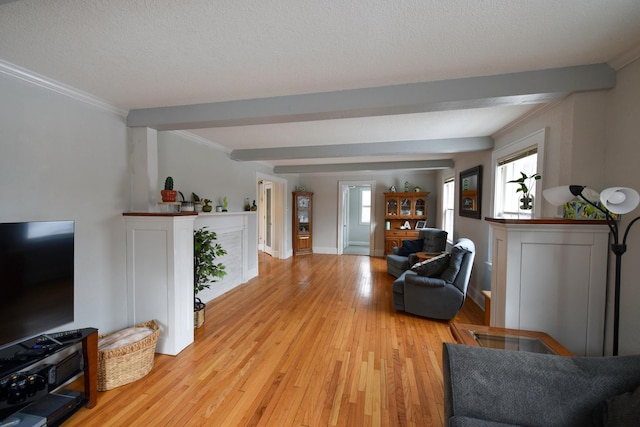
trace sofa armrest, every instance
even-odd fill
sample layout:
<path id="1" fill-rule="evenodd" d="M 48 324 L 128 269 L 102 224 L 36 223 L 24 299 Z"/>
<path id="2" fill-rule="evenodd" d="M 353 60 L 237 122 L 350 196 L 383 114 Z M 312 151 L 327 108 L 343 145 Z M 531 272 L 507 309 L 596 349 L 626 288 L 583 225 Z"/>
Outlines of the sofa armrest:
<path id="1" fill-rule="evenodd" d="M 634 390 L 640 383 L 640 356 L 592 357 L 570 357 L 468 346 L 448 343 L 443 343 L 443 371 L 445 423 L 453 417 L 471 417 L 489 421 L 508 424 L 542 426 L 592 425 L 593 409 L 605 400 L 622 393 Z"/>
<path id="2" fill-rule="evenodd" d="M 439 288 L 443 287 L 448 283 L 440 278 L 433 278 L 422 276 L 415 274 L 408 275 L 405 276 L 405 283 L 410 285 L 414 285 L 426 287 Z"/>

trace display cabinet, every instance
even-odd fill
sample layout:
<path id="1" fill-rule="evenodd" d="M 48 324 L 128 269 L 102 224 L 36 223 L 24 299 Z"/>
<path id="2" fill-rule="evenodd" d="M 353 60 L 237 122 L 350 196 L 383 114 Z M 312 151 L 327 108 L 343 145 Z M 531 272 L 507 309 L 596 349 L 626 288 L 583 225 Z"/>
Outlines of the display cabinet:
<path id="1" fill-rule="evenodd" d="M 385 231 L 385 254 L 391 253 L 393 248 L 401 246 L 403 240 L 417 239 L 419 231 L 415 229 L 418 220 L 426 221 L 427 217 L 427 200 L 428 192 L 390 192 L 385 194 L 385 220 L 386 224 Z M 404 227 L 408 221 L 409 228 Z"/>
<path id="2" fill-rule="evenodd" d="M 312 253 L 312 203 L 313 193 L 309 192 L 293 192 L 293 222 L 292 226 L 293 244 L 293 254 L 296 255 Z"/>

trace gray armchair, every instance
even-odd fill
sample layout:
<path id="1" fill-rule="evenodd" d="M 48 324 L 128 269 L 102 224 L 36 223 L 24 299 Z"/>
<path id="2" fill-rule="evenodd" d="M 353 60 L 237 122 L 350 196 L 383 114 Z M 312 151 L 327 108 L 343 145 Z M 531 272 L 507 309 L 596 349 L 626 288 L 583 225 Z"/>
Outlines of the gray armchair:
<path id="1" fill-rule="evenodd" d="M 419 235 L 417 240 L 403 241 L 403 243 L 414 243 L 406 246 L 418 249 L 408 253 L 406 248 L 393 248 L 393 253 L 386 256 L 388 273 L 398 278 L 403 272 L 407 270 L 418 261 L 415 252 L 443 252 L 446 248 L 446 244 L 447 232 L 443 230 L 435 228 L 426 228 L 420 230 Z M 423 245 L 415 246 L 421 239 Z"/>
<path id="2" fill-rule="evenodd" d="M 524 425 L 534 427 L 574 426 L 631 425 L 637 426 L 640 419 L 640 355 L 609 357 L 570 357 L 478 347 L 445 343 L 443 349 L 443 369 L 445 425 L 450 427 L 493 426 L 519 426 Z"/>
<path id="3" fill-rule="evenodd" d="M 462 307 L 465 300 L 475 254 L 475 245 L 471 240 L 463 238 L 458 240 L 451 250 L 451 256 L 448 268 L 437 277 L 428 277 L 422 276 L 411 270 L 407 270 L 393 282 L 393 305 L 396 310 L 403 311 L 425 317 L 440 319 L 452 319 Z"/>

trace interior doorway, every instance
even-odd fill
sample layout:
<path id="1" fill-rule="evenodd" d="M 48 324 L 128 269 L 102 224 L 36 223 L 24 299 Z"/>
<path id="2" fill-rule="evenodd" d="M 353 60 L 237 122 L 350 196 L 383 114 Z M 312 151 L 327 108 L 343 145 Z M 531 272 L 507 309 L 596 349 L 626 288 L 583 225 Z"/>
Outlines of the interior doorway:
<path id="1" fill-rule="evenodd" d="M 375 181 L 339 181 L 338 233 L 337 254 L 355 254 L 371 256 L 374 248 L 375 212 Z M 364 220 L 367 215 L 363 216 L 368 211 L 369 222 Z"/>
<path id="2" fill-rule="evenodd" d="M 286 242 L 286 201 L 287 181 L 281 179 L 261 174 L 257 174 L 257 192 L 259 201 L 257 213 L 258 227 L 258 250 L 262 251 L 274 257 L 283 259 L 287 257 Z"/>

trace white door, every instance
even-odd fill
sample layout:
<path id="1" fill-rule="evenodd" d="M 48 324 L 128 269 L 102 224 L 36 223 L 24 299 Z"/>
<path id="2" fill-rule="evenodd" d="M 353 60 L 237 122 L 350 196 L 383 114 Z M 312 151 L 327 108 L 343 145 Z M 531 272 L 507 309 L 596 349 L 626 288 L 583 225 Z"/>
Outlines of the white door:
<path id="1" fill-rule="evenodd" d="M 264 232 L 263 251 L 269 255 L 273 255 L 272 241 L 273 237 L 273 184 L 265 180 L 263 188 L 264 190 L 263 196 L 264 204 L 264 210 L 262 214 L 262 218 L 264 227 L 263 228 Z"/>

